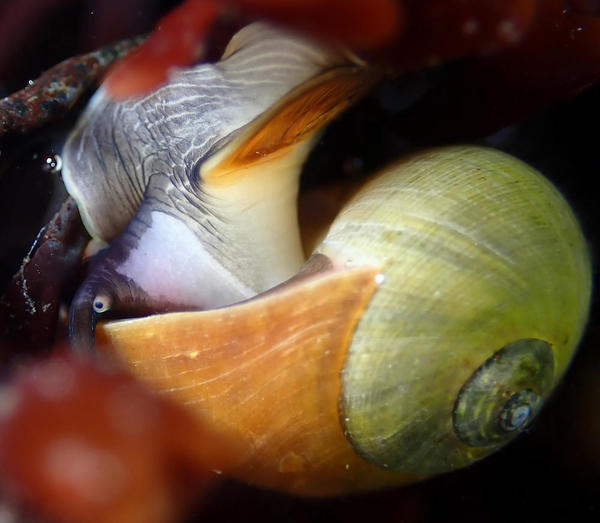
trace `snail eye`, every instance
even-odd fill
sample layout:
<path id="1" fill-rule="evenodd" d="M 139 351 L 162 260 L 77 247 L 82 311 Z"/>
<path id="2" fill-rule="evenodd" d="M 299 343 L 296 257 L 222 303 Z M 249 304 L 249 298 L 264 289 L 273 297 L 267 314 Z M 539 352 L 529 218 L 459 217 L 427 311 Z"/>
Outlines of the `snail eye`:
<path id="1" fill-rule="evenodd" d="M 112 303 L 112 298 L 105 294 L 99 294 L 94 298 L 93 303 L 93 308 L 94 312 L 100 314 L 106 312 L 111 309 Z"/>

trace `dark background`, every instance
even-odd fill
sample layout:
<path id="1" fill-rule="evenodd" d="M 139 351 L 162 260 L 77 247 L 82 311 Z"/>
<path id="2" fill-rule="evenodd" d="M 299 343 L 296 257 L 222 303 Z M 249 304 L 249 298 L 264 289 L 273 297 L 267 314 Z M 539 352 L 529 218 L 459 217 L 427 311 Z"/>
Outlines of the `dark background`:
<path id="1" fill-rule="evenodd" d="M 188 521 L 308 521 L 351 522 L 360 520 L 422 522 L 454 521 L 495 522 L 600 521 L 600 357 L 597 350 L 600 334 L 596 292 L 587 332 L 570 371 L 531 430 L 505 449 L 475 466 L 409 487 L 377 493 L 327 500 L 301 500 L 226 481 Z M 415 138 L 406 115 L 410 107 L 464 64 L 458 61 L 439 68 L 390 80 L 330 127 L 308 163 L 303 183 L 306 188 L 340 180 L 361 178 L 386 161 L 415 148 L 464 140 L 484 142 L 508 151 L 539 169 L 559 187 L 578 215 L 589 242 L 595 267 L 600 243 L 600 210 L 596 181 L 600 173 L 598 153 L 598 127 L 600 119 L 600 86 L 595 86 L 573 98 L 565 100 L 487 136 L 478 136 L 456 122 L 456 135 Z M 89 1 L 31 2 L 31 9 L 14 23 L 14 32 L 0 36 L 0 97 L 17 90 L 52 65 L 72 55 L 96 48 L 110 41 L 150 30 L 158 17 L 170 8 L 174 2 L 131 0 L 109 2 Z M 60 152 L 62 140 L 73 118 L 61 123 L 19 139 L 0 149 L 0 282 L 4 288 L 41 227 L 57 207 L 61 186 L 57 176 L 42 169 L 46 157 Z M 0 17 L 10 16 L 9 2 L 0 3 Z M 424 126 L 437 127 L 436 114 L 429 114 Z"/>

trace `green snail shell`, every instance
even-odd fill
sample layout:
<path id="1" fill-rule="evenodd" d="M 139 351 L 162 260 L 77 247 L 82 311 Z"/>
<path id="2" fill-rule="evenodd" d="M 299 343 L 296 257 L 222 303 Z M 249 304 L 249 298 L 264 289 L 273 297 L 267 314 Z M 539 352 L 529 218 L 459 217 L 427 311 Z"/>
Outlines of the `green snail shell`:
<path id="1" fill-rule="evenodd" d="M 560 193 L 543 176 L 519 160 L 496 150 L 469 146 L 438 149 L 416 154 L 391 166 L 367 185 L 338 216 L 318 251 L 345 265 L 381 265 L 381 284 L 356 329 L 343 371 L 340 417 L 345 433 L 357 452 L 372 463 L 393 470 L 423 474 L 438 473 L 465 466 L 501 447 L 528 426 L 567 368 L 585 326 L 589 308 L 591 288 L 591 267 L 587 246 L 575 216 Z"/>

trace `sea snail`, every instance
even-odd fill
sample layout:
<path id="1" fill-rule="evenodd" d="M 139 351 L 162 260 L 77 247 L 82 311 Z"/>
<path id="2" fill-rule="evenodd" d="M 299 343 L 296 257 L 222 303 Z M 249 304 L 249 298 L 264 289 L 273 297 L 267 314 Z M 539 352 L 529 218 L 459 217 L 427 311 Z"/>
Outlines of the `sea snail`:
<path id="1" fill-rule="evenodd" d="M 367 183 L 345 206 L 298 275 L 290 276 L 295 260 L 273 280 L 251 288 L 258 296 L 228 294 L 222 301 L 241 301 L 211 310 L 169 313 L 99 324 L 95 335 L 99 352 L 121 358 L 142 378 L 193 408 L 205 419 L 241 444 L 236 463 L 228 473 L 250 482 L 303 495 L 326 495 L 404 483 L 467 465 L 495 451 L 528 427 L 567 368 L 585 326 L 590 302 L 591 270 L 587 245 L 574 215 L 558 191 L 541 174 L 507 154 L 481 147 L 457 146 L 416 153 L 389 166 Z M 242 162 L 254 151 L 275 151 L 275 163 L 282 168 L 265 175 L 280 179 L 290 162 L 294 170 L 305 155 L 305 141 L 296 139 L 277 145 L 269 127 L 273 121 L 279 130 L 299 124 L 292 136 L 313 136 L 298 130 L 304 125 L 314 132 L 323 104 L 305 120 L 293 106 L 309 90 L 333 78 L 327 89 L 335 104 L 348 104 L 361 92 L 351 78 L 364 74 L 358 65 L 337 65 L 307 78 L 249 123 L 231 137 L 223 130 L 201 167 L 190 163 L 192 176 L 153 193 L 151 177 L 139 211 L 131 218 L 144 192 L 124 191 L 119 184 L 139 184 L 139 178 L 111 179 L 114 201 L 98 213 L 83 200 L 85 189 L 73 190 L 92 233 L 113 219 L 109 207 L 121 208 L 121 196 L 132 206 L 128 215 L 112 228 L 135 229 L 137 220 L 149 230 L 184 220 L 187 228 L 177 225 L 176 233 L 185 237 L 189 220 L 183 212 L 196 206 L 186 192 L 201 180 L 210 187 L 200 191 L 204 226 L 215 243 L 196 250 L 204 256 L 230 247 L 236 257 L 240 246 L 248 255 L 249 232 L 280 225 L 280 207 L 245 216 L 227 214 L 238 181 L 249 194 L 251 209 L 283 191 Z M 98 133 L 127 132 L 118 127 L 130 122 L 135 137 L 143 125 L 151 136 L 160 121 L 139 122 L 119 105 L 110 109 L 120 114 L 119 125 L 94 119 L 96 101 L 66 146 L 65 161 L 68 177 L 80 176 L 74 161 L 107 163 Z M 82 316 L 90 333 L 91 315 L 80 316 L 82 297 L 90 308 L 90 280 L 95 286 L 94 271 L 74 300 L 71 318 L 76 333 Z M 262 253 L 255 249 L 237 266 L 251 273 L 272 254 L 272 244 Z M 124 157 L 119 139 L 114 138 L 120 165 L 152 164 L 143 157 Z M 163 228 L 165 246 L 192 263 Z M 216 259 L 240 279 L 232 262 L 224 253 Z M 295 188 L 283 193 L 281 205 L 294 205 Z M 252 26 L 291 43 L 297 40 L 261 26 Z M 247 75 L 262 63 L 259 59 L 241 70 Z M 214 169 L 225 169 L 223 177 L 210 181 Z M 130 274 L 113 264 L 121 282 Z M 159 160 L 174 173 L 179 164 Z M 256 147 L 268 135 L 271 148 Z M 210 273 L 217 287 L 225 280 Z M 136 250 L 146 240 L 143 233 L 137 239 Z M 103 260 L 110 259 L 122 235 Z M 225 225 L 242 227 L 240 235 Z M 160 251 L 161 264 L 171 254 Z M 239 46 L 240 61 L 249 60 Z M 331 87 L 342 79 L 343 90 Z M 87 339 L 75 334 L 74 344 Z M 91 184 L 91 173 L 80 185 Z M 298 245 L 296 235 L 286 245 Z"/>

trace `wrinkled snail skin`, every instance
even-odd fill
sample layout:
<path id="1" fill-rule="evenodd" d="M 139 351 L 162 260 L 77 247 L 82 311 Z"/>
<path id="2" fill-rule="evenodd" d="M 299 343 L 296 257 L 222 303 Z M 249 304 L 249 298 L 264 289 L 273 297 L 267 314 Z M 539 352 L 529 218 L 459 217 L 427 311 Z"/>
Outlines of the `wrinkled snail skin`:
<path id="1" fill-rule="evenodd" d="M 232 39 L 221 61 L 177 72 L 169 83 L 142 99 L 114 103 L 102 88 L 95 94 L 63 149 L 63 175 L 68 192 L 75 198 L 85 224 L 92 237 L 111 244 L 105 256 L 93 269 L 103 277 L 90 275 L 74 301 L 71 313 L 71 339 L 89 348 L 93 341 L 93 300 L 98 293 L 113 295 L 113 308 L 120 311 L 131 307 L 118 301 L 120 295 L 130 296 L 128 286 L 139 288 L 139 308 L 145 309 L 154 304 L 169 303 L 171 311 L 219 307 L 249 298 L 289 278 L 298 271 L 303 261 L 295 207 L 300 169 L 322 126 L 367 88 L 370 82 L 362 82 L 362 68 L 340 52 L 297 36 L 257 23 L 243 29 Z M 309 122 L 307 104 L 316 116 Z M 88 323 L 88 333 L 79 332 Z"/>
<path id="2" fill-rule="evenodd" d="M 330 495 L 400 484 L 466 466 L 500 448 L 530 425 L 566 370 L 582 334 L 590 307 L 591 269 L 587 245 L 574 215 L 563 197 L 541 174 L 513 157 L 491 149 L 463 146 L 424 151 L 401 160 L 376 175 L 342 210 L 296 280 L 243 303 L 218 310 L 155 315 L 146 318 L 98 324 L 97 340 L 102 353 L 122 359 L 142 379 L 194 409 L 204 421 L 227 431 L 245 450 L 229 473 L 249 482 L 302 495 Z"/>

